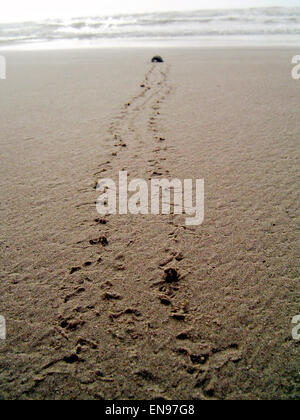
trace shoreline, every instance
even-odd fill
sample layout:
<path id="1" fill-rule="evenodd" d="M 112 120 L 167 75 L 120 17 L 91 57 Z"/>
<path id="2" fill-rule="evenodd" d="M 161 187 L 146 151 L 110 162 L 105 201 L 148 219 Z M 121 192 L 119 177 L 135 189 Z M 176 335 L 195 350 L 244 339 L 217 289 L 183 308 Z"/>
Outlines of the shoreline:
<path id="1" fill-rule="evenodd" d="M 197 39 L 178 39 L 162 40 L 144 39 L 104 40 L 102 44 L 98 43 L 92 44 L 86 44 L 82 41 L 80 42 L 68 43 L 64 41 L 31 44 L 4 46 L 0 48 L 0 52 L 41 51 L 95 50 L 108 49 L 140 49 L 150 48 L 165 49 L 179 49 L 183 48 L 192 49 L 278 49 L 291 49 L 300 47 L 299 36 L 291 36 L 290 39 L 282 40 L 282 36 L 274 37 L 270 36 L 270 38 L 261 36 L 262 37 L 253 37 L 252 41 L 247 36 L 245 39 L 236 37 L 225 37 L 221 39 L 217 38 L 213 39 L 209 38 Z"/>

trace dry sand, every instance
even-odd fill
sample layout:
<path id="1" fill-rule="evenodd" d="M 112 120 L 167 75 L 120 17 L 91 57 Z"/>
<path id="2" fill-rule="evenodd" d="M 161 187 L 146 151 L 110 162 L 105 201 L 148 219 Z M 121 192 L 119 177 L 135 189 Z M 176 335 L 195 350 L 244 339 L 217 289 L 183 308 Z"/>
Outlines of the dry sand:
<path id="1" fill-rule="evenodd" d="M 0 343 L 0 398 L 5 399 L 80 399 L 246 399 L 299 399 L 299 343 L 291 339 L 291 318 L 299 313 L 299 223 L 298 200 L 299 187 L 300 83 L 291 79 L 291 58 L 298 51 L 251 49 L 173 49 L 160 51 L 167 63 L 152 65 L 149 61 L 155 51 L 134 49 L 7 53 L 8 79 L 0 82 L 1 159 L 0 174 L 1 210 L 0 253 L 1 259 L 0 312 L 7 320 L 7 340 Z M 104 224 L 99 223 L 94 203 L 98 194 L 93 188 L 99 176 L 116 179 L 120 169 L 126 169 L 131 177 L 205 178 L 205 221 L 202 226 L 186 228 L 183 216 L 107 216 Z M 174 267 L 181 277 L 175 285 L 163 281 L 164 269 Z M 108 246 L 91 245 L 90 240 L 107 237 Z"/>

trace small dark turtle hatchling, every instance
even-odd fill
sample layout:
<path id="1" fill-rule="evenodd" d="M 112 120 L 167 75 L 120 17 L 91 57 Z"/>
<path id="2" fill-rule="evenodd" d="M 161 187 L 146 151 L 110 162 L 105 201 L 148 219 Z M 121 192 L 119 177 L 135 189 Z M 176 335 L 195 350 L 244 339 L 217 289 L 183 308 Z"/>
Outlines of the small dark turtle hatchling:
<path id="1" fill-rule="evenodd" d="M 162 57 L 157 55 L 158 56 L 154 56 L 152 59 L 152 63 L 163 63 L 164 61 Z"/>

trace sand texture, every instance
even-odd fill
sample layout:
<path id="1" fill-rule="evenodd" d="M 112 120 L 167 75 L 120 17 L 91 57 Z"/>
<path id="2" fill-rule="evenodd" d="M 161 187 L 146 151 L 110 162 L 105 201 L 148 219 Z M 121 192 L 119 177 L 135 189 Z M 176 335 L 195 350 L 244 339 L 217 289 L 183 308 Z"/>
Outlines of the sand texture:
<path id="1" fill-rule="evenodd" d="M 300 396 L 299 373 L 299 342 L 292 340 L 292 317 L 299 314 L 299 192 L 300 82 L 291 78 L 291 58 L 297 51 L 270 49 L 191 49 L 156 50 L 138 49 L 7 53 L 8 79 L 0 82 L 0 122 L 1 126 L 0 205 L 0 314 L 6 317 L 8 338 L 0 343 L 0 398 L 7 399 L 296 399 Z M 101 217 L 94 206 L 98 195 L 94 188 L 99 178 L 108 177 L 117 181 L 119 170 L 127 170 L 129 178 L 205 179 L 205 220 L 202 226 L 186 227 L 185 215 L 145 216 L 122 215 Z M 179 277 L 168 283 L 163 273 L 171 267 Z M 158 52 L 165 58 L 165 64 L 151 64 L 151 56 Z"/>

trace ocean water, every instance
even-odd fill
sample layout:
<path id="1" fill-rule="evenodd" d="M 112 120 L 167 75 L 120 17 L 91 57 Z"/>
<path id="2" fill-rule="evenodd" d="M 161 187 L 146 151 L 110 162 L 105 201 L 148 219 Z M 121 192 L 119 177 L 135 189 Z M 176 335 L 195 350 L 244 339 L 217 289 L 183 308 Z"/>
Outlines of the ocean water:
<path id="1" fill-rule="evenodd" d="M 157 45 L 198 45 L 202 46 L 221 45 L 280 45 L 291 46 L 300 45 L 300 8 L 254 8 L 250 9 L 230 10 L 203 10 L 197 11 L 105 16 L 77 17 L 69 19 L 56 19 L 18 23 L 0 23 L 0 49 L 15 48 L 41 48 L 90 47 L 134 45 L 148 46 Z"/>

